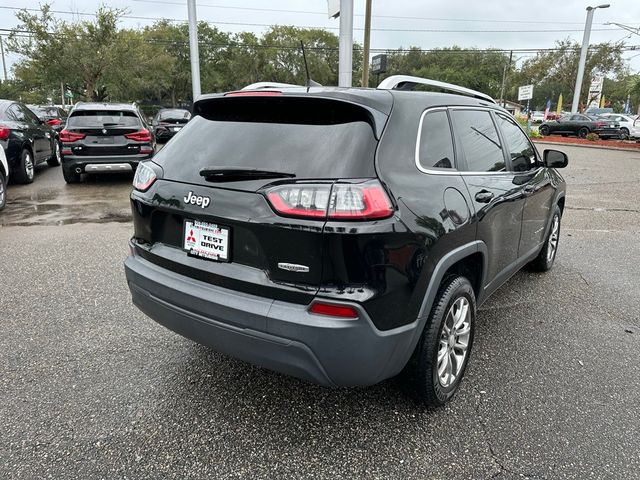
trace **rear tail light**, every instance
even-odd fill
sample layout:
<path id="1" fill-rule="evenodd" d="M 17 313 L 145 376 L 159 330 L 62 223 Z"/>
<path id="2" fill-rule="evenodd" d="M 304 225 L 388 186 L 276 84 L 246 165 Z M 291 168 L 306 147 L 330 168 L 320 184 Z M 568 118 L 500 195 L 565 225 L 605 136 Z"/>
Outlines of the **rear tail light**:
<path id="1" fill-rule="evenodd" d="M 596 123 L 595 121 L 595 126 L 596 128 L 600 128 L 604 125 L 603 122 L 601 122 L 597 121 Z"/>
<path id="2" fill-rule="evenodd" d="M 313 314 L 320 315 L 343 318 L 357 318 L 359 315 L 357 309 L 349 305 L 341 305 L 316 301 L 309 306 L 309 312 Z"/>
<path id="3" fill-rule="evenodd" d="M 139 151 L 140 154 L 148 154 L 153 153 L 154 150 L 150 147 L 141 147 Z"/>
<path id="4" fill-rule="evenodd" d="M 84 139 L 86 136 L 86 134 L 77 133 L 71 132 L 65 129 L 59 133 L 59 140 L 64 143 L 71 143 Z"/>
<path id="5" fill-rule="evenodd" d="M 9 137 L 10 133 L 10 132 L 9 128 L 2 126 L 0 126 L 0 140 L 5 140 Z"/>
<path id="6" fill-rule="evenodd" d="M 284 216 L 323 219 L 352 220 L 367 220 L 387 218 L 393 214 L 393 207 L 385 191 L 379 182 L 375 180 L 357 184 L 339 183 L 333 184 L 285 184 L 267 190 L 267 197 L 271 205 L 276 212 Z"/>
<path id="7" fill-rule="evenodd" d="M 133 187 L 137 190 L 143 192 L 149 189 L 153 184 L 157 178 L 155 171 L 144 163 L 140 163 L 137 168 L 133 181 Z"/>
<path id="8" fill-rule="evenodd" d="M 151 136 L 150 132 L 146 129 L 142 129 L 138 131 L 133 133 L 128 134 L 124 134 L 125 138 L 136 141 L 141 142 L 150 142 L 151 140 Z"/>
<path id="9" fill-rule="evenodd" d="M 61 150 L 61 154 L 64 155 L 72 155 L 73 153 L 71 149 L 69 148 L 64 148 Z"/>
<path id="10" fill-rule="evenodd" d="M 62 123 L 60 119 L 54 119 L 56 118 L 47 120 L 47 125 L 52 126 L 56 126 L 61 124 Z"/>

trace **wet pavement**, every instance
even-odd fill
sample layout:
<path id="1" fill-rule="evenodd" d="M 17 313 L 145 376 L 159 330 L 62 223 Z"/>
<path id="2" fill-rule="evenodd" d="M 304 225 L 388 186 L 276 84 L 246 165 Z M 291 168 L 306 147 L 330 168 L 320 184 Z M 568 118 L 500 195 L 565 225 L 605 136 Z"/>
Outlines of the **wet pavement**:
<path id="1" fill-rule="evenodd" d="M 180 337 L 149 320 L 132 306 L 122 268 L 131 231 L 128 198 L 132 176 L 96 177 L 81 185 L 66 186 L 59 167 L 41 169 L 31 186 L 9 186 L 7 208 L 0 217 L 0 478 L 24 479 L 289 478 L 571 479 L 640 479 L 640 224 L 640 154 L 562 147 L 570 156 L 571 166 L 563 172 L 569 184 L 558 261 L 548 274 L 520 272 L 479 310 L 476 339 L 465 381 L 453 402 L 440 409 L 427 409 L 416 403 L 397 378 L 363 389 L 325 389 L 232 360 Z"/>
<path id="2" fill-rule="evenodd" d="M 26 226 L 39 225 L 52 226 L 82 223 L 129 222 L 131 217 L 128 194 L 131 190 L 132 174 L 85 175 L 85 181 L 80 184 L 67 185 L 62 177 L 61 167 L 50 167 L 46 165 L 37 169 L 34 183 L 27 185 L 10 185 L 8 189 L 8 204 L 6 210 L 0 213 L 0 226 Z"/>

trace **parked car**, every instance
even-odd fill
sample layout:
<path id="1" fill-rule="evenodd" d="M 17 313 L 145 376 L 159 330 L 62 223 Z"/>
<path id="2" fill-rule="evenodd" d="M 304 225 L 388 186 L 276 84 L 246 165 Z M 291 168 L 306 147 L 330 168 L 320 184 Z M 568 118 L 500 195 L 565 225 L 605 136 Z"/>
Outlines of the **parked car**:
<path id="1" fill-rule="evenodd" d="M 391 76 L 376 89 L 281 88 L 203 95 L 194 104 L 194 119 L 150 161 L 140 163 L 131 195 L 134 231 L 124 268 L 134 304 L 155 321 L 189 338 L 246 361 L 328 386 L 372 385 L 406 370 L 426 404 L 441 405 L 453 396 L 464 374 L 476 330 L 476 308 L 525 264 L 542 271 L 551 269 L 557 252 L 561 218 L 565 201 L 565 182 L 556 169 L 567 165 L 566 154 L 548 149 L 541 156 L 511 115 L 486 95 L 456 86 L 414 77 Z M 449 94 L 406 90 L 424 84 L 455 93 Z"/>
<path id="2" fill-rule="evenodd" d="M 533 111 L 531 115 L 531 121 L 534 123 L 542 123 L 544 120 L 544 112 L 540 111 Z"/>
<path id="3" fill-rule="evenodd" d="M 5 153 L 3 148 L 0 148 L 0 210 L 4 209 L 6 205 L 7 199 L 7 186 L 9 178 L 9 169 L 8 164 Z"/>
<path id="4" fill-rule="evenodd" d="M 564 136 L 571 135 L 575 135 L 580 138 L 584 138 L 590 133 L 595 133 L 604 139 L 614 137 L 619 137 L 621 133 L 620 126 L 617 122 L 601 117 L 582 114 L 573 114 L 563 116 L 557 120 L 549 121 L 542 123 L 539 128 L 539 133 L 544 136 L 552 134 L 560 134 Z"/>
<path id="5" fill-rule="evenodd" d="M 600 114 L 600 117 L 605 118 L 611 121 L 618 123 L 620 126 L 620 138 L 624 139 L 633 138 L 640 138 L 640 122 L 636 123 L 636 119 L 632 116 L 623 114 L 608 113 Z"/>
<path id="6" fill-rule="evenodd" d="M 149 159 L 154 155 L 155 141 L 136 104 L 98 103 L 80 102 L 74 106 L 68 117 L 66 128 L 60 132 L 60 140 L 62 144 L 62 164 L 64 180 L 68 183 L 80 182 L 82 173 L 133 172 L 141 161 Z"/>
<path id="7" fill-rule="evenodd" d="M 56 106 L 43 106 L 29 105 L 29 107 L 38 117 L 42 121 L 51 127 L 56 133 L 56 135 L 64 128 L 68 114 L 64 109 Z"/>
<path id="8" fill-rule="evenodd" d="M 181 130 L 184 125 L 188 122 L 191 117 L 191 113 L 187 110 L 181 109 L 175 109 L 163 109 L 158 112 L 152 120 L 152 126 L 155 137 L 158 142 L 165 142 L 172 138 L 175 134 Z"/>
<path id="9" fill-rule="evenodd" d="M 28 107 L 22 103 L 8 100 L 0 100 L 0 146 L 4 149 L 7 159 L 12 180 L 18 183 L 33 183 L 35 172 L 35 167 L 39 164 L 46 162 L 51 166 L 56 166 L 60 164 L 60 149 L 54 133 L 50 127 L 42 122 Z"/>
<path id="10" fill-rule="evenodd" d="M 609 107 L 599 108 L 601 107 L 588 107 L 584 112 L 585 114 L 590 115 L 594 115 L 598 116 L 604 113 L 613 113 L 613 108 Z"/>

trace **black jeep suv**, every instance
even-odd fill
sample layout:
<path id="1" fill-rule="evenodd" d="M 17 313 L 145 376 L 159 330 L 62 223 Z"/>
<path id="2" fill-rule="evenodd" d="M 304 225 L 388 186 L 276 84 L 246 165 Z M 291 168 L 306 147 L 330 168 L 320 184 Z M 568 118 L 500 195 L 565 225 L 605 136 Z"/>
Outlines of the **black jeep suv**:
<path id="1" fill-rule="evenodd" d="M 555 168 L 568 164 L 564 153 L 548 150 L 541 156 L 511 116 L 484 94 L 448 84 L 405 76 L 388 78 L 376 89 L 298 88 L 246 91 L 202 96 L 194 104 L 194 118 L 152 161 L 140 163 L 131 197 L 135 231 L 124 268 L 135 305 L 154 320 L 187 337 L 243 360 L 328 386 L 371 385 L 407 369 L 425 403 L 439 405 L 452 398 L 464 373 L 473 341 L 477 306 L 525 264 L 544 271 L 550 269 L 556 256 L 566 184 Z M 411 86 L 425 83 L 454 93 L 407 91 Z"/>
<path id="2" fill-rule="evenodd" d="M 149 159 L 153 156 L 155 148 L 154 138 L 135 104 L 95 103 L 77 103 L 69 115 L 66 126 L 59 134 L 59 139 L 62 144 L 62 166 L 64 178 L 67 183 L 78 183 L 83 173 L 94 173 L 135 171 L 140 161 Z"/>

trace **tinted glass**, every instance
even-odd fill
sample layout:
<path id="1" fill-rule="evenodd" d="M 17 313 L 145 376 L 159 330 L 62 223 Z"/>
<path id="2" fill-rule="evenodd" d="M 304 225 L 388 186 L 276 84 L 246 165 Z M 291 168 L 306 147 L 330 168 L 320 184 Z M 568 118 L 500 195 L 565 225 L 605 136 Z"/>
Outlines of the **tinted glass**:
<path id="1" fill-rule="evenodd" d="M 454 127 L 463 151 L 469 171 L 480 172 L 490 172 L 501 171 L 505 169 L 504 157 L 497 132 L 489 112 L 478 110 L 452 110 L 452 114 L 454 122 Z"/>
<path id="2" fill-rule="evenodd" d="M 24 116 L 28 122 L 34 125 L 40 125 L 40 121 L 38 117 L 27 107 L 24 105 L 18 105 L 18 106 L 23 113 Z"/>
<path id="3" fill-rule="evenodd" d="M 158 115 L 160 120 L 171 119 L 189 119 L 191 116 L 190 112 L 185 110 L 178 109 L 174 110 L 164 110 L 160 111 Z"/>
<path id="4" fill-rule="evenodd" d="M 153 158 L 164 168 L 164 178 L 192 183 L 206 183 L 199 173 L 202 168 L 241 167 L 280 171 L 295 174 L 297 179 L 358 178 L 375 176 L 374 158 L 377 142 L 365 111 L 346 103 L 315 99 L 306 100 L 292 99 L 237 99 L 213 102 L 186 124 L 182 131 Z"/>
<path id="5" fill-rule="evenodd" d="M 420 165 L 424 168 L 454 168 L 454 153 L 452 136 L 446 111 L 434 111 L 426 114 L 423 118 L 421 128 L 419 148 L 419 159 Z"/>
<path id="6" fill-rule="evenodd" d="M 527 137 L 517 125 L 511 119 L 499 114 L 497 116 L 498 124 L 502 132 L 505 143 L 510 155 L 512 169 L 517 172 L 521 172 L 536 168 L 537 162 L 534 149 Z"/>
<path id="7" fill-rule="evenodd" d="M 141 123 L 135 112 L 129 111 L 105 110 L 80 110 L 72 113 L 69 118 L 67 123 L 69 127 L 100 127 L 107 126 L 128 127 L 139 126 Z"/>
<path id="8" fill-rule="evenodd" d="M 9 115 L 11 118 L 12 116 L 15 121 L 23 122 L 27 122 L 28 120 L 23 110 L 19 108 L 18 104 L 14 104 L 8 109 L 9 111 Z"/>

